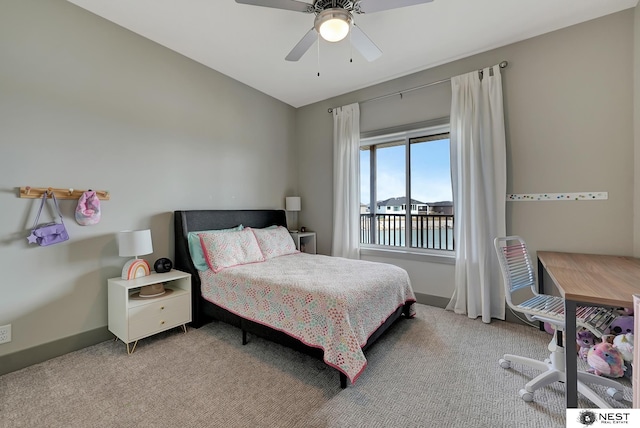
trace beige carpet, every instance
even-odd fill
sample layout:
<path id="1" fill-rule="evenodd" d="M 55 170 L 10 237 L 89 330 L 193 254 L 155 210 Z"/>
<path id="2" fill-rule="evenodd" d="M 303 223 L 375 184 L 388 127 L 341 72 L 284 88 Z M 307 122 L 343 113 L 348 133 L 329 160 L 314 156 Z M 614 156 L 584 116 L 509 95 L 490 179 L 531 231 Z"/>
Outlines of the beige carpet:
<path id="1" fill-rule="evenodd" d="M 0 427 L 364 427 L 565 427 L 564 385 L 558 384 L 536 392 L 534 403 L 524 403 L 516 393 L 536 372 L 518 367 L 508 370 L 500 368 L 497 361 L 505 351 L 544 359 L 550 336 L 534 328 L 497 321 L 489 325 L 430 306 L 417 305 L 417 317 L 412 320 L 401 320 L 367 352 L 368 366 L 355 384 L 341 391 L 337 372 L 314 359 L 252 336 L 248 345 L 241 346 L 241 331 L 220 322 L 184 334 L 177 329 L 140 341 L 134 354 L 127 356 L 124 343 L 109 341 L 0 377 Z M 625 401 L 618 403 L 608 398 L 613 407 L 631 407 L 631 390 L 628 381 L 624 391 Z M 581 407 L 592 407 L 587 401 L 581 401 Z"/>

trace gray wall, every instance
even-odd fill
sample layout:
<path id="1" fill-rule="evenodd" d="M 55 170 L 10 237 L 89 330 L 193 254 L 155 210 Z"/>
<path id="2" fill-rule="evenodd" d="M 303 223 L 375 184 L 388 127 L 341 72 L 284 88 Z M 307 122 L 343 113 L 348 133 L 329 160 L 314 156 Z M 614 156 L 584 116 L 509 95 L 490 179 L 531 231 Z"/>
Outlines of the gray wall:
<path id="1" fill-rule="evenodd" d="M 0 325 L 12 324 L 13 342 L 0 345 L 1 356 L 98 329 L 106 331 L 107 317 L 106 280 L 118 276 L 126 260 L 118 257 L 115 234 L 124 229 L 151 228 L 155 253 L 144 257 L 152 263 L 159 257 L 173 257 L 172 211 L 178 209 L 237 208 L 284 208 L 284 196 L 296 192 L 295 109 L 62 0 L 29 1 L 3 0 L 0 4 L 0 218 Z M 77 201 L 66 200 L 60 203 L 71 240 L 53 247 L 28 246 L 26 240 L 39 200 L 17 198 L 17 187 L 26 186 L 109 190 L 112 199 L 102 202 L 102 220 L 97 226 L 81 227 L 72 218 Z"/>
<path id="2" fill-rule="evenodd" d="M 509 202 L 507 208 L 507 232 L 524 236 L 534 252 L 538 249 L 629 255 L 633 253 L 634 141 L 633 91 L 634 75 L 634 24 L 637 32 L 638 12 L 636 8 L 530 39 L 298 109 L 296 120 L 300 154 L 299 192 L 305 204 L 300 216 L 301 224 L 318 231 L 319 252 L 328 253 L 331 247 L 332 212 L 332 117 L 326 109 L 399 91 L 485 67 L 507 60 L 510 64 L 503 72 L 508 158 L 508 193 L 525 193 L 607 191 L 610 199 L 603 201 L 540 202 Z M 442 84 L 407 94 L 361 105 L 361 131 L 367 131 L 448 116 L 450 107 L 450 84 Z M 365 256 L 366 259 L 392 262 L 408 269 L 416 292 L 449 299 L 453 291 L 454 265 L 394 258 Z M 639 75 L 636 58 L 635 76 Z"/>
<path id="3" fill-rule="evenodd" d="M 332 119 L 326 108 L 347 104 L 431 82 L 508 60 L 510 65 L 504 72 L 504 91 L 507 120 L 509 193 L 540 192 L 609 191 L 609 201 L 510 203 L 508 207 L 508 231 L 523 235 L 533 248 L 624 254 L 640 254 L 640 234 L 634 226 L 633 196 L 640 194 L 640 179 L 633 173 L 640 170 L 640 138 L 640 119 L 631 113 L 640 103 L 640 7 L 427 70 L 297 110 L 61 0 L 4 0 L 0 6 L 0 262 L 3 274 L 0 283 L 0 325 L 13 324 L 13 341 L 0 346 L 0 372 L 5 361 L 33 356 L 49 344 L 63 342 L 78 348 L 77 337 L 98 340 L 106 329 L 106 279 L 119 276 L 124 260 L 118 257 L 114 234 L 121 230 L 151 227 L 155 251 L 147 260 L 173 255 L 171 212 L 176 209 L 225 208 L 283 208 L 284 195 L 298 193 L 304 200 L 299 223 L 318 232 L 318 251 L 328 253 L 331 247 L 332 207 Z M 38 202 L 17 197 L 17 188 L 25 185 L 103 189 L 111 192 L 111 200 L 102 202 L 103 220 L 96 226 L 82 227 L 73 222 L 74 201 L 61 202 L 72 240 L 52 248 L 27 247 L 26 239 Z M 449 115 L 450 85 L 440 85 L 402 97 L 362 105 L 362 131 L 367 131 Z M 401 259 L 368 257 L 398 264 L 408 269 L 417 292 L 447 299 L 453 290 L 453 265 Z"/>

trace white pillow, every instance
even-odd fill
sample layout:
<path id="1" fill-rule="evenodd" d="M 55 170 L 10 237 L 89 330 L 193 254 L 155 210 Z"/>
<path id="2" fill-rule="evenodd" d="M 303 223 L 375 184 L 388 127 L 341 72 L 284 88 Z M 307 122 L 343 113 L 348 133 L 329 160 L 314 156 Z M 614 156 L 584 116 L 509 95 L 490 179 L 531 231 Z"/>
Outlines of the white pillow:
<path id="1" fill-rule="evenodd" d="M 255 235 L 259 246 L 262 253 L 266 259 L 296 253 L 298 252 L 292 237 L 286 228 L 280 226 L 272 229 L 255 229 L 249 228 Z"/>
<path id="2" fill-rule="evenodd" d="M 257 239 L 249 227 L 243 230 L 231 233 L 198 233 L 200 238 L 203 251 L 207 263 L 215 274 L 225 268 L 239 265 L 264 261 L 265 259 L 256 240 Z"/>
<path id="3" fill-rule="evenodd" d="M 189 252 L 195 267 L 200 271 L 205 271 L 209 269 L 209 267 L 207 263 L 203 252 L 200 238 L 197 234 L 202 233 L 225 233 L 239 231 L 243 229 L 243 225 L 239 225 L 234 228 L 210 230 L 194 232 L 188 232 L 187 236 L 188 240 Z"/>

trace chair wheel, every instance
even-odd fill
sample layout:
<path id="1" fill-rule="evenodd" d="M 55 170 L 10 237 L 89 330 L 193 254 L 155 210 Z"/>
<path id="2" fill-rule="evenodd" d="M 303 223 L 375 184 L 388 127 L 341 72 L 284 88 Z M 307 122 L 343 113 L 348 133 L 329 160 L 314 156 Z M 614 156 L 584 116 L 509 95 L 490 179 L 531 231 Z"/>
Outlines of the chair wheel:
<path id="1" fill-rule="evenodd" d="M 607 394 L 611 397 L 617 401 L 621 401 L 623 398 L 623 393 L 620 391 L 612 387 L 607 389 Z"/>
<path id="2" fill-rule="evenodd" d="M 533 400 L 533 393 L 528 391 L 525 389 L 521 389 L 519 392 L 520 397 L 526 402 L 532 402 Z"/>
<path id="3" fill-rule="evenodd" d="M 500 367 L 507 369 L 511 367 L 511 362 L 507 360 L 503 359 L 500 359 L 499 362 Z"/>

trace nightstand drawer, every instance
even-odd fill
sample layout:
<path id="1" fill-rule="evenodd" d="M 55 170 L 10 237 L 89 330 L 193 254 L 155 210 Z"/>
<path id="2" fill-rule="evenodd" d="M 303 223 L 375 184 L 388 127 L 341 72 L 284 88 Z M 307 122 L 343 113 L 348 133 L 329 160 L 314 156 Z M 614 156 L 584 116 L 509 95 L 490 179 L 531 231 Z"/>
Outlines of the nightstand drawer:
<path id="1" fill-rule="evenodd" d="M 184 324 L 190 321 L 190 295 L 186 293 L 172 297 L 165 298 L 156 302 L 150 302 L 143 305 L 130 308 L 129 313 L 129 339 L 133 341 L 176 326 Z"/>

